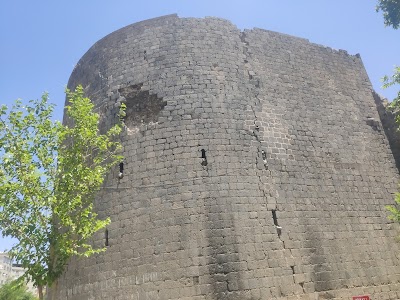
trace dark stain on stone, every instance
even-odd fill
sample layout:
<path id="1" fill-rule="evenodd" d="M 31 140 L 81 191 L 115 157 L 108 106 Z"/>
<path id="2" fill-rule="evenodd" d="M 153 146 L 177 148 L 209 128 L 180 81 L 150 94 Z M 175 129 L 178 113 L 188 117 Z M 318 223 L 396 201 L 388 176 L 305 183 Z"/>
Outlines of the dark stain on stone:
<path id="1" fill-rule="evenodd" d="M 206 233 L 209 247 L 208 260 L 208 270 L 211 277 L 212 295 L 210 299 L 223 300 L 236 300 L 243 299 L 240 295 L 240 291 L 243 287 L 240 280 L 238 265 L 240 261 L 239 256 L 239 250 L 237 246 L 237 242 L 234 236 L 234 232 L 236 231 L 233 216 L 229 213 L 230 209 L 226 205 L 221 203 L 215 197 L 206 198 L 207 219 L 206 226 Z"/>
<path id="2" fill-rule="evenodd" d="M 125 124 L 129 127 L 134 126 L 138 126 L 143 124 L 147 124 L 151 122 L 156 122 L 158 118 L 159 113 L 166 106 L 167 102 L 153 94 L 151 94 L 146 90 L 142 90 L 143 84 L 132 85 L 118 89 L 121 97 L 125 98 L 126 110 Z"/>
<path id="3" fill-rule="evenodd" d="M 331 283 L 331 271 L 329 267 L 329 262 L 328 262 L 324 253 L 322 241 L 323 241 L 321 234 L 317 231 L 310 224 L 306 224 L 306 235 L 305 248 L 309 249 L 309 255 L 311 263 L 313 267 L 311 277 L 312 275 L 312 280 L 315 284 L 315 292 L 321 292 L 328 291 L 332 289 Z"/>

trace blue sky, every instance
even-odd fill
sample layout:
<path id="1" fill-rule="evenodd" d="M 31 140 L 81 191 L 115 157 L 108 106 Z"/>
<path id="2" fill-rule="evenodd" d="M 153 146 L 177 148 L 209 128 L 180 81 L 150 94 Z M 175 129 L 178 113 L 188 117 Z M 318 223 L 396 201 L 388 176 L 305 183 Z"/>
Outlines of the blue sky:
<path id="1" fill-rule="evenodd" d="M 347 50 L 351 54 L 360 53 L 373 86 L 378 93 L 390 99 L 394 98 L 397 89 L 382 90 L 380 79 L 384 74 L 390 74 L 396 64 L 400 65 L 400 31 L 384 27 L 382 15 L 375 12 L 376 0 L 337 0 L 333 1 L 321 0 L 244 0 L 149 0 L 145 1 L 127 0 L 86 0 L 82 1 L 44 0 L 33 1 L 25 0 L 13 0 L 0 2 L 0 104 L 9 104 L 17 98 L 26 100 L 39 98 L 44 91 L 49 91 L 51 101 L 57 104 L 55 119 L 61 119 L 64 100 L 64 90 L 73 67 L 84 53 L 98 40 L 109 33 L 131 23 L 176 12 L 181 17 L 198 17 L 213 16 L 228 19 L 242 29 L 256 27 L 280 32 L 308 39 L 312 42 L 334 48 Z M 11 247 L 11 240 L 0 238 L 0 251 Z"/>

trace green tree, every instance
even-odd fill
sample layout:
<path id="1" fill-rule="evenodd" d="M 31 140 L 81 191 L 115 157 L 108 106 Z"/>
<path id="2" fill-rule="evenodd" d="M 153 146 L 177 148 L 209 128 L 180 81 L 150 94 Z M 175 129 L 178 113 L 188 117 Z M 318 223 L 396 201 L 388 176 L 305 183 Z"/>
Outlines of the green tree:
<path id="1" fill-rule="evenodd" d="M 400 85 L 400 68 L 398 65 L 394 70 L 394 74 L 391 76 L 384 76 L 383 78 L 384 88 L 388 88 L 395 85 Z M 390 105 L 390 109 L 391 108 L 397 111 L 400 109 L 400 91 L 399 91 L 396 96 L 393 100 Z M 396 113 L 396 122 L 400 127 L 400 115 Z"/>
<path id="2" fill-rule="evenodd" d="M 383 11 L 384 21 L 385 26 L 391 26 L 395 29 L 398 29 L 400 25 L 400 0 L 379 0 L 376 10 L 377 12 L 381 10 Z M 396 193 L 395 198 L 396 205 L 391 205 L 385 207 L 391 213 L 389 217 L 392 221 L 400 222 L 400 193 Z M 393 76 L 384 76 L 383 78 L 384 88 L 387 88 L 396 85 L 400 84 L 400 67 L 395 67 Z M 389 110 L 390 109 L 395 112 L 396 119 L 396 123 L 400 128 L 400 90 L 389 106 Z"/>
<path id="3" fill-rule="evenodd" d="M 390 212 L 389 219 L 394 221 L 400 223 L 400 194 L 398 191 L 395 195 L 395 199 L 396 205 L 389 205 L 385 208 Z M 400 90 L 397 95 L 393 100 L 387 108 L 394 112 L 396 125 L 398 126 L 397 131 L 400 127 Z M 400 84 L 400 67 L 396 67 L 394 71 L 394 75 L 390 76 L 384 76 L 383 80 L 384 84 L 383 87 L 386 88 L 390 87 L 394 85 Z"/>
<path id="4" fill-rule="evenodd" d="M 377 12 L 382 11 L 383 13 L 385 26 L 391 26 L 395 29 L 398 29 L 400 25 L 400 0 L 379 0 L 376 9 Z"/>
<path id="5" fill-rule="evenodd" d="M 48 103 L 48 97 L 45 93 L 40 100 L 31 100 L 28 104 L 24 104 L 18 99 L 10 109 L 3 105 L 0 110 L 0 228 L 4 236 L 11 236 L 19 241 L 11 248 L 10 255 L 27 269 L 23 277 L 33 282 L 39 291 L 39 298 L 43 300 L 43 286 L 49 286 L 48 293 L 54 296 L 51 291 L 56 289 L 59 276 L 63 273 L 67 261 L 73 256 L 88 256 L 105 250 L 105 248 L 97 249 L 90 244 L 89 239 L 96 232 L 110 223 L 109 219 L 100 220 L 93 209 L 93 203 L 96 192 L 100 189 L 111 167 L 123 158 L 117 154 L 121 146 L 116 140 L 121 130 L 121 123 L 116 119 L 116 124 L 104 134 L 99 133 L 99 115 L 93 112 L 93 105 L 89 99 L 84 97 L 83 89 L 79 86 L 74 92 L 67 91 L 68 104 L 66 111 L 70 126 L 51 121 L 54 105 Z"/>
<path id="6" fill-rule="evenodd" d="M 375 10 L 378 12 L 382 10 L 384 18 L 384 22 L 385 26 L 391 26 L 395 29 L 398 29 L 400 25 L 400 0 L 379 0 Z M 400 67 L 395 67 L 393 76 L 383 76 L 383 83 L 384 83 L 383 87 L 386 88 L 396 85 L 400 84 Z M 397 95 L 391 104 L 390 108 L 395 110 L 399 110 L 400 106 L 400 90 Z M 396 121 L 399 126 L 400 122 L 399 114 L 397 114 Z"/>
<path id="7" fill-rule="evenodd" d="M 12 281 L 6 283 L 1 286 L 0 287 L 0 300 L 37 300 L 37 297 L 36 297 L 31 293 L 27 290 L 26 286 L 16 281 Z"/>

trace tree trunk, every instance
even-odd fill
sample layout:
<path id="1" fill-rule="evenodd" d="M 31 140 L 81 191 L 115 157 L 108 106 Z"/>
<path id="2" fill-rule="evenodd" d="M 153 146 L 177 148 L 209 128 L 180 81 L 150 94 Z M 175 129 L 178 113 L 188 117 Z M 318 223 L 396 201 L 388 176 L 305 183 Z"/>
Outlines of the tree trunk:
<path id="1" fill-rule="evenodd" d="M 58 279 L 54 280 L 56 281 L 53 281 L 52 285 L 47 287 L 47 300 L 57 300 L 57 293 L 58 283 Z"/>
<path id="2" fill-rule="evenodd" d="M 40 284 L 37 288 L 38 292 L 39 300 L 43 300 L 44 299 L 43 296 L 43 286 L 41 285 Z"/>
<path id="3" fill-rule="evenodd" d="M 47 291 L 46 289 L 47 294 L 46 299 L 49 300 L 58 300 L 56 299 L 56 295 L 58 284 L 58 278 L 54 278 L 56 279 L 51 283 L 52 284 L 47 286 Z M 56 268 L 57 264 L 57 257 L 55 253 L 55 245 L 50 242 L 49 252 L 50 258 L 49 270 L 53 270 Z"/>

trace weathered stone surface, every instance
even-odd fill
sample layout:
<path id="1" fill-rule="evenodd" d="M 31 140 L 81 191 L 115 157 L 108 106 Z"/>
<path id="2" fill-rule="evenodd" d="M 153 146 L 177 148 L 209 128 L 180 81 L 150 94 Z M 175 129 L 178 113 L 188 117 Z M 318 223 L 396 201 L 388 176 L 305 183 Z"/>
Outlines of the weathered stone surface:
<path id="1" fill-rule="evenodd" d="M 397 169 L 375 105 L 371 86 L 360 57 L 311 43 L 306 40 L 260 29 L 240 31 L 228 21 L 215 18 L 195 19 L 171 15 L 134 24 L 121 29 L 98 41 L 80 60 L 70 79 L 69 89 L 82 83 L 103 119 L 102 128 L 108 128 L 115 120 L 119 103 L 125 101 L 132 109 L 127 111 L 127 127 L 123 137 L 124 153 L 124 177 L 119 180 L 117 167 L 98 197 L 96 206 L 101 216 L 111 216 L 112 222 L 108 229 L 109 246 L 106 252 L 91 258 L 71 261 L 59 285 L 59 300 L 112 299 L 116 300 L 211 299 L 349 299 L 356 295 L 369 294 L 372 299 L 400 299 L 399 245 L 395 241 L 396 227 L 387 221 L 384 205 L 392 203 L 398 180 Z M 93 241 L 99 245 L 104 244 L 104 233 L 99 233 Z"/>
<path id="2" fill-rule="evenodd" d="M 391 109 L 387 100 L 381 97 L 376 93 L 374 93 L 374 97 L 375 101 L 383 128 L 387 137 L 394 157 L 396 162 L 397 168 L 400 169 L 400 132 L 396 123 L 396 118 L 400 112 L 397 110 Z"/>

